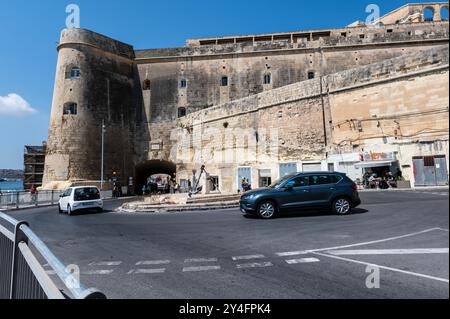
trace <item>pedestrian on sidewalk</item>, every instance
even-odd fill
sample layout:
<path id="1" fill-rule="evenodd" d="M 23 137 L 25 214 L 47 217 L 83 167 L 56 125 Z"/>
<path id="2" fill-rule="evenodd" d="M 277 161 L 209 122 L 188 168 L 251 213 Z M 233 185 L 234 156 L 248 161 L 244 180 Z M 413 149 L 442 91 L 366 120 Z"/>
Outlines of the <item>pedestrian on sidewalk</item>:
<path id="1" fill-rule="evenodd" d="M 31 202 L 33 205 L 37 205 L 37 198 L 38 192 L 36 187 L 33 183 L 30 189 L 31 198 Z"/>

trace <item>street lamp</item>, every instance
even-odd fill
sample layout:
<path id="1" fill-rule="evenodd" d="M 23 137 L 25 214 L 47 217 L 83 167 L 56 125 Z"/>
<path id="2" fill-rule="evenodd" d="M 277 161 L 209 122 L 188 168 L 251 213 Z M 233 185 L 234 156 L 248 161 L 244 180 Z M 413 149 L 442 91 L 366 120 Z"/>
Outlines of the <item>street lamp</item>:
<path id="1" fill-rule="evenodd" d="M 101 149 L 102 147 L 101 154 L 101 187 L 100 185 L 101 190 L 103 190 L 104 176 L 104 138 L 106 130 L 104 118 L 102 121 L 102 125 L 101 142 L 102 144 Z"/>

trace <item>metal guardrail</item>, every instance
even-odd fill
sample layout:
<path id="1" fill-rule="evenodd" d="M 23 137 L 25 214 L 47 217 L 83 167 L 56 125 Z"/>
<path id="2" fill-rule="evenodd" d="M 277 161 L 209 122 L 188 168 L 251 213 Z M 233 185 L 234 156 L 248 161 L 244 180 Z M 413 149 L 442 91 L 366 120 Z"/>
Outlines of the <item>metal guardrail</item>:
<path id="1" fill-rule="evenodd" d="M 71 298 L 78 299 L 106 299 L 105 295 L 97 289 L 93 288 L 86 289 L 79 281 L 75 274 L 68 269 L 49 249 L 35 233 L 30 228 L 26 222 L 20 222 L 9 216 L 0 212 L 0 299 L 67 299 Z M 65 288 L 61 290 L 49 276 L 42 265 L 37 258 L 34 251 L 38 252 L 39 254 L 57 276 Z"/>
<path id="2" fill-rule="evenodd" d="M 47 205 L 53 205 L 58 203 L 59 197 L 62 193 L 62 191 L 41 191 L 34 194 L 24 191 L 19 192 L 2 192 L 0 195 L 0 209 L 16 209 L 25 207 Z"/>
<path id="3" fill-rule="evenodd" d="M 36 206 L 51 205 L 55 205 L 59 202 L 59 197 L 64 191 L 40 191 L 35 194 L 31 194 L 30 192 L 22 191 L 18 192 L 0 192 L 0 209 L 8 210 L 9 209 L 16 209 Z M 112 198 L 112 191 L 101 191 L 102 198 Z"/>

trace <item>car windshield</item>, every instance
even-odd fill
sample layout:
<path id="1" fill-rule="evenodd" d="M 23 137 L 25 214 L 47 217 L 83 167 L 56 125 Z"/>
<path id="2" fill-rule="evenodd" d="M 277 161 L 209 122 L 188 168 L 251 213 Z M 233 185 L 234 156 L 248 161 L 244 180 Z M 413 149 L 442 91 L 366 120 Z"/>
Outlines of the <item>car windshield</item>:
<path id="1" fill-rule="evenodd" d="M 278 188 L 282 186 L 285 182 L 295 176 L 295 174 L 289 174 L 291 175 L 287 175 L 277 180 L 268 187 L 272 188 Z"/>
<path id="2" fill-rule="evenodd" d="M 92 200 L 96 200 L 100 199 L 100 193 L 98 189 L 96 188 L 78 188 L 80 189 L 76 189 L 74 195 L 74 200 L 77 201 Z"/>

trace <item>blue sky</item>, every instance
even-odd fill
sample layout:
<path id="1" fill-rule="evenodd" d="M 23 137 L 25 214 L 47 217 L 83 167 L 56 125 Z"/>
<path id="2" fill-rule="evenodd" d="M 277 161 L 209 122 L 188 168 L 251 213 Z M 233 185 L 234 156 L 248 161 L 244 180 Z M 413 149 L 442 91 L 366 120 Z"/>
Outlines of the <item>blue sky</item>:
<path id="1" fill-rule="evenodd" d="M 38 145 L 47 138 L 57 54 L 56 49 L 60 31 L 65 27 L 66 14 L 65 9 L 68 4 L 75 3 L 81 8 L 81 28 L 87 28 L 133 45 L 136 49 L 183 46 L 188 38 L 289 31 L 306 29 L 327 28 L 344 26 L 356 20 L 366 20 L 365 7 L 372 3 L 378 4 L 383 14 L 409 2 L 422 2 L 413 0 L 387 0 L 381 1 L 369 0 L 323 1 L 261 0 L 222 1 L 206 0 L 163 1 L 149 0 L 74 0 L 70 1 L 56 0 L 0 0 L 0 168 L 23 168 L 23 145 Z"/>

